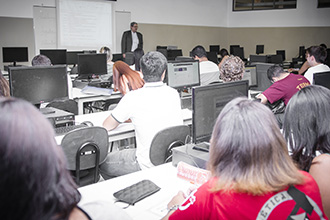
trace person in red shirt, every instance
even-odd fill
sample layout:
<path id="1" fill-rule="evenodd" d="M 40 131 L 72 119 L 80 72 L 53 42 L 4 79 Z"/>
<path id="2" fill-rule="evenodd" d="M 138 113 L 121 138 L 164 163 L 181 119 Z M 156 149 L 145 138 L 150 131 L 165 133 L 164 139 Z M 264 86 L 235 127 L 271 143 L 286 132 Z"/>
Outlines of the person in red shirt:
<path id="1" fill-rule="evenodd" d="M 221 112 L 215 124 L 210 144 L 210 157 L 208 163 L 208 168 L 212 175 L 210 180 L 186 197 L 183 192 L 179 192 L 168 204 L 169 213 L 163 218 L 172 220 L 179 219 L 283 219 L 327 219 L 324 213 L 319 189 L 314 179 L 306 172 L 298 170 L 288 153 L 287 146 L 278 126 L 275 118 L 270 109 L 258 102 L 244 98 L 236 98 L 227 104 Z"/>

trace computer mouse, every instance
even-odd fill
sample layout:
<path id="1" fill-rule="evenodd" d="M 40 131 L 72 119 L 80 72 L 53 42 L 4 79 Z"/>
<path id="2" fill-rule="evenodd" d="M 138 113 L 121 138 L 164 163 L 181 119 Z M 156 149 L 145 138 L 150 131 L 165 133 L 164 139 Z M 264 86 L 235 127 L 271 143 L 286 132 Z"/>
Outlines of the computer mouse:
<path id="1" fill-rule="evenodd" d="M 83 121 L 85 122 L 80 123 L 89 127 L 93 127 L 94 126 L 92 122 L 88 121 Z"/>

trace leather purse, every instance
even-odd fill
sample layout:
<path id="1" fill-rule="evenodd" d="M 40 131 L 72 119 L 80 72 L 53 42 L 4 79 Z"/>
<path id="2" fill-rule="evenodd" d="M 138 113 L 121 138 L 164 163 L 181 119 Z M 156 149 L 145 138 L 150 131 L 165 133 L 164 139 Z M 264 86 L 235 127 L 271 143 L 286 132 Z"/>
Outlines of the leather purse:
<path id="1" fill-rule="evenodd" d="M 124 202 L 130 204 L 128 205 L 133 205 L 137 202 L 155 193 L 161 189 L 161 188 L 156 185 L 156 184 L 149 180 L 143 180 L 123 189 L 116 192 L 112 195 L 117 199 L 118 202 Z"/>

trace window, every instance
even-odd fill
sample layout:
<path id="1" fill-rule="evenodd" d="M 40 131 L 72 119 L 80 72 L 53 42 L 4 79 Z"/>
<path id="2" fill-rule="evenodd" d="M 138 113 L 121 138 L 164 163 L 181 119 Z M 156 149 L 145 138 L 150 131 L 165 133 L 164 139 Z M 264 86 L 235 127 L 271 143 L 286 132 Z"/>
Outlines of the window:
<path id="1" fill-rule="evenodd" d="M 320 8 L 323 8 L 330 7 L 330 0 L 318 0 L 318 6 L 316 7 Z"/>
<path id="2" fill-rule="evenodd" d="M 296 1 L 298 0 L 233 0 L 233 11 L 237 11 L 256 10 L 260 10 L 279 9 L 287 9 L 296 8 Z M 328 0 L 323 0 L 324 1 L 330 1 Z M 319 1 L 323 1 L 321 0 L 319 0 Z"/>

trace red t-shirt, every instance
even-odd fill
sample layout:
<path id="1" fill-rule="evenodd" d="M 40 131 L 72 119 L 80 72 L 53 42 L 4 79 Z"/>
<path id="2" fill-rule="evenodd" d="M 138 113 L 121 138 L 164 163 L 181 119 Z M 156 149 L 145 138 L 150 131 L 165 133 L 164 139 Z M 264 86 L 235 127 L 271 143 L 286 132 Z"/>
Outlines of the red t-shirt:
<path id="1" fill-rule="evenodd" d="M 287 104 L 293 95 L 301 89 L 311 84 L 309 82 L 304 76 L 290 73 L 288 76 L 283 79 L 273 83 L 271 86 L 262 93 L 268 100 L 271 104 L 272 103 L 281 99 L 283 99 L 283 100 L 286 106 Z"/>
<path id="2" fill-rule="evenodd" d="M 293 211 L 296 205 L 295 201 L 287 192 L 288 187 L 282 191 L 269 193 L 261 196 L 255 196 L 244 193 L 238 193 L 232 192 L 228 193 L 214 192 L 209 191 L 210 187 L 216 182 L 216 177 L 210 180 L 199 188 L 194 194 L 189 196 L 181 206 L 170 216 L 169 220 L 200 219 L 208 219 L 212 220 L 221 219 L 231 219 L 235 220 L 240 219 L 269 219 L 271 220 L 286 219 L 290 216 L 294 217 L 301 215 L 299 219 L 307 219 L 305 218 L 300 218 L 307 215 L 309 219 L 327 219 L 323 211 L 319 189 L 314 179 L 308 173 L 301 171 L 306 177 L 304 185 L 300 185 L 294 186 L 299 190 L 307 195 L 309 202 L 313 208 L 309 215 L 301 206 L 297 212 Z M 292 212 L 296 213 L 294 216 L 292 216 Z"/>

